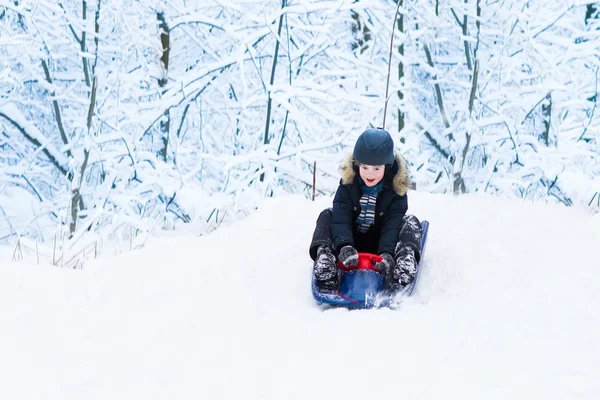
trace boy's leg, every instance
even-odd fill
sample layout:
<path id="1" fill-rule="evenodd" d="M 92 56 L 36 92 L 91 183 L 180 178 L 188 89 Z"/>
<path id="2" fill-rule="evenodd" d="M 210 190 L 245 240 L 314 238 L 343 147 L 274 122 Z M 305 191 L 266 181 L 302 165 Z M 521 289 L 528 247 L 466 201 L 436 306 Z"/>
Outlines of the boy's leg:
<path id="1" fill-rule="evenodd" d="M 391 269 L 390 273 L 387 280 L 387 285 L 389 289 L 396 290 L 409 284 L 413 281 L 416 274 L 416 266 L 420 258 L 420 245 L 422 233 L 421 223 L 414 215 L 406 215 L 403 219 L 403 224 L 400 231 L 399 240 L 395 249 L 395 264 Z"/>
<path id="2" fill-rule="evenodd" d="M 422 234 L 422 227 L 418 218 L 413 215 L 405 215 L 403 219 L 403 224 L 400 230 L 399 236 L 399 240 L 396 246 L 396 253 L 403 248 L 411 248 L 414 252 L 416 261 L 420 261 L 420 249 Z"/>
<path id="3" fill-rule="evenodd" d="M 309 254 L 314 261 L 313 274 L 317 285 L 320 289 L 335 290 L 338 286 L 338 273 L 331 231 L 332 209 L 326 209 L 319 215 L 309 250 Z"/>
<path id="4" fill-rule="evenodd" d="M 316 227 L 314 231 L 310 246 L 309 248 L 309 252 L 311 259 L 316 260 L 319 247 L 324 246 L 330 247 L 332 249 L 334 248 L 332 236 L 331 231 L 332 211 L 331 207 L 322 211 L 319 216 L 316 223 Z"/>

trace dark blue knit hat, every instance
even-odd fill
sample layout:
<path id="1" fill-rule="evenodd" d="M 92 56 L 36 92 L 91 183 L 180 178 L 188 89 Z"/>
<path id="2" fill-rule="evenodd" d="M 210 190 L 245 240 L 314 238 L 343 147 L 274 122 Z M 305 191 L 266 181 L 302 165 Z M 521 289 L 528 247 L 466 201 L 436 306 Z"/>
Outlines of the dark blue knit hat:
<path id="1" fill-rule="evenodd" d="M 393 164 L 395 158 L 394 153 L 394 145 L 393 140 L 389 133 L 382 129 L 367 129 L 358 138 L 354 148 L 353 154 L 354 160 L 361 164 L 376 165 Z"/>

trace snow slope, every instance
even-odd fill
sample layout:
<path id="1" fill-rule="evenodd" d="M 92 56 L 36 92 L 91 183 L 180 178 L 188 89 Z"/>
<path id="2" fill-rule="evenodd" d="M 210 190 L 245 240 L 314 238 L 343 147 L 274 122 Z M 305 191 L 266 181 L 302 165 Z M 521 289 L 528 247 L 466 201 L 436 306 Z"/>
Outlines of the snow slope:
<path id="1" fill-rule="evenodd" d="M 398 310 L 324 310 L 313 303 L 310 291 L 311 262 L 306 252 L 318 212 L 330 203 L 330 198 L 313 203 L 297 196 L 266 201 L 258 211 L 246 219 L 204 237 L 181 236 L 151 239 L 143 250 L 88 262 L 83 271 L 5 262 L 0 265 L 0 398 L 5 399 L 356 399 L 600 399 L 600 317 L 596 309 L 600 301 L 600 222 L 575 209 L 475 196 L 452 197 L 411 192 L 410 212 L 431 222 L 424 272 L 417 295 L 404 301 Z"/>

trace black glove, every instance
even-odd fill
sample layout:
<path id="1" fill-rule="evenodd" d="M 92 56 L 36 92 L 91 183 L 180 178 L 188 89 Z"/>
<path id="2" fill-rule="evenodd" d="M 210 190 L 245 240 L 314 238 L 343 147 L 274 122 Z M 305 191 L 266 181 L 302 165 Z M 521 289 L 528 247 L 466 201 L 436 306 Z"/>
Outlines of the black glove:
<path id="1" fill-rule="evenodd" d="M 344 266 L 349 267 L 354 267 L 358 265 L 358 253 L 355 248 L 349 245 L 345 245 L 347 246 L 342 247 L 339 253 L 339 259 Z"/>
<path id="2" fill-rule="evenodd" d="M 395 261 L 392 255 L 386 252 L 380 254 L 380 258 L 381 256 L 383 260 L 375 264 L 375 268 L 379 270 L 381 272 L 385 274 L 389 271 L 390 271 L 392 267 L 395 263 Z"/>

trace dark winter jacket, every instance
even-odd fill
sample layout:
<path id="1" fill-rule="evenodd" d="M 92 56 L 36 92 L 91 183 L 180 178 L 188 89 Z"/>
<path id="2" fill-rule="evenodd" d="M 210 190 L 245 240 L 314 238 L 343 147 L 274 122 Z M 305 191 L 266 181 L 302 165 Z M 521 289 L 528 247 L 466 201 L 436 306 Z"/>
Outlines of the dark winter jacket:
<path id="1" fill-rule="evenodd" d="M 394 163 L 391 167 L 387 166 L 385 171 L 383 188 L 377 197 L 375 219 L 374 225 L 365 233 L 360 233 L 357 228 L 356 220 L 360 213 L 360 199 L 363 194 L 359 180 L 358 166 L 354 162 L 352 155 L 346 156 L 340 168 L 342 176 L 333 203 L 331 232 L 335 247 L 338 252 L 344 245 L 352 245 L 360 252 L 368 252 L 378 254 L 387 252 L 393 255 L 398 238 L 403 218 L 408 209 L 407 192 L 410 186 L 410 177 L 408 173 L 405 159 L 401 155 L 396 154 Z"/>

